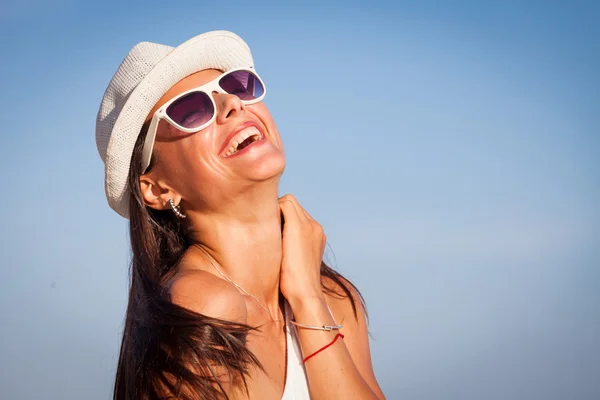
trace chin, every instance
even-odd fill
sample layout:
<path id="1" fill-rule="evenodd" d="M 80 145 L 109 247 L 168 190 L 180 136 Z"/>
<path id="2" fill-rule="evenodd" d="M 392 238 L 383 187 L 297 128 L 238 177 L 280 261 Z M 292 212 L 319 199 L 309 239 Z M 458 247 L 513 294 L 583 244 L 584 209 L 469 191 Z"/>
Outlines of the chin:
<path id="1" fill-rule="evenodd" d="M 285 170 L 286 162 L 285 155 L 278 151 L 277 154 L 271 154 L 267 157 L 261 157 L 260 159 L 255 161 L 251 167 L 246 169 L 244 174 L 251 180 L 256 181 L 265 181 L 280 177 Z"/>
<path id="2" fill-rule="evenodd" d="M 286 161 L 283 149 L 279 146 L 266 139 L 262 139 L 254 142 L 246 146 L 238 152 L 226 158 L 225 161 L 238 176 L 249 181 L 258 182 L 267 181 L 282 175 L 286 165 Z"/>

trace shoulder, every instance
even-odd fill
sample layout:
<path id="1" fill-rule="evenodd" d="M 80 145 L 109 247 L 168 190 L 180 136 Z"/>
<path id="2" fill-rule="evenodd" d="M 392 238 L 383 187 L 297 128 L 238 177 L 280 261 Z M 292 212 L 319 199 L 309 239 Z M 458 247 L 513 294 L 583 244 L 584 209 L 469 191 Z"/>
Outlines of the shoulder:
<path id="1" fill-rule="evenodd" d="M 170 296 L 173 303 L 197 313 L 213 318 L 222 319 L 238 323 L 246 323 L 247 317 L 247 311 L 244 299 L 235 286 L 225 280 L 205 271 L 199 270 L 183 270 L 177 274 L 171 282 L 170 287 Z"/>

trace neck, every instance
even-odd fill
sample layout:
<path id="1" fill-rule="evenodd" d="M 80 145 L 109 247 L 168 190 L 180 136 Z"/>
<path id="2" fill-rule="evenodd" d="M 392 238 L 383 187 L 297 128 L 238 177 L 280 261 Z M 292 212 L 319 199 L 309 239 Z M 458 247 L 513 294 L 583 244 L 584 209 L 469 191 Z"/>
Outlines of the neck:
<path id="1" fill-rule="evenodd" d="M 217 267 L 226 277 L 252 295 L 266 308 L 274 319 L 279 319 L 279 281 L 282 252 L 281 220 L 276 186 L 274 190 L 247 192 L 227 201 L 227 209 L 222 211 L 211 210 L 207 212 L 197 211 L 188 214 L 189 230 L 190 238 L 205 250 L 214 261 Z"/>

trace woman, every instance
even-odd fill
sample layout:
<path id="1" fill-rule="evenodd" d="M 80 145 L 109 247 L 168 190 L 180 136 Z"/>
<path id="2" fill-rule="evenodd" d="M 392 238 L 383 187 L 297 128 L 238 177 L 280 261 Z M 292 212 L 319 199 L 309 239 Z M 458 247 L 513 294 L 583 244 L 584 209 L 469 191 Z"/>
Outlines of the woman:
<path id="1" fill-rule="evenodd" d="M 291 195 L 278 198 L 278 183 L 285 166 L 283 146 L 276 126 L 264 103 L 265 85 L 255 72 L 250 51 L 242 39 L 226 30 L 202 34 L 175 48 L 146 42 L 136 45 L 126 57 L 107 87 L 98 115 L 96 133 L 98 149 L 105 164 L 105 188 L 109 204 L 118 214 L 130 219 L 130 237 L 133 251 L 129 300 L 114 393 L 115 399 L 209 399 L 232 398 L 273 399 L 384 399 L 372 370 L 363 302 L 357 288 L 321 261 L 326 241 L 322 228 Z"/>

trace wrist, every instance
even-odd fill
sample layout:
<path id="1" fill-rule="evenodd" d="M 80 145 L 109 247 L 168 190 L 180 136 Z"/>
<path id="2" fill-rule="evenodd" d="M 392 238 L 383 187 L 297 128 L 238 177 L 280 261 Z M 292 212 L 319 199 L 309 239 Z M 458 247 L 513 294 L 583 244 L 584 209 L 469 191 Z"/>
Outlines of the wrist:
<path id="1" fill-rule="evenodd" d="M 288 301 L 294 313 L 294 315 L 299 316 L 305 314 L 313 314 L 315 311 L 323 309 L 328 310 L 327 303 L 324 296 L 322 292 L 320 293 L 315 293 L 311 295 L 307 295 L 289 298 Z"/>

